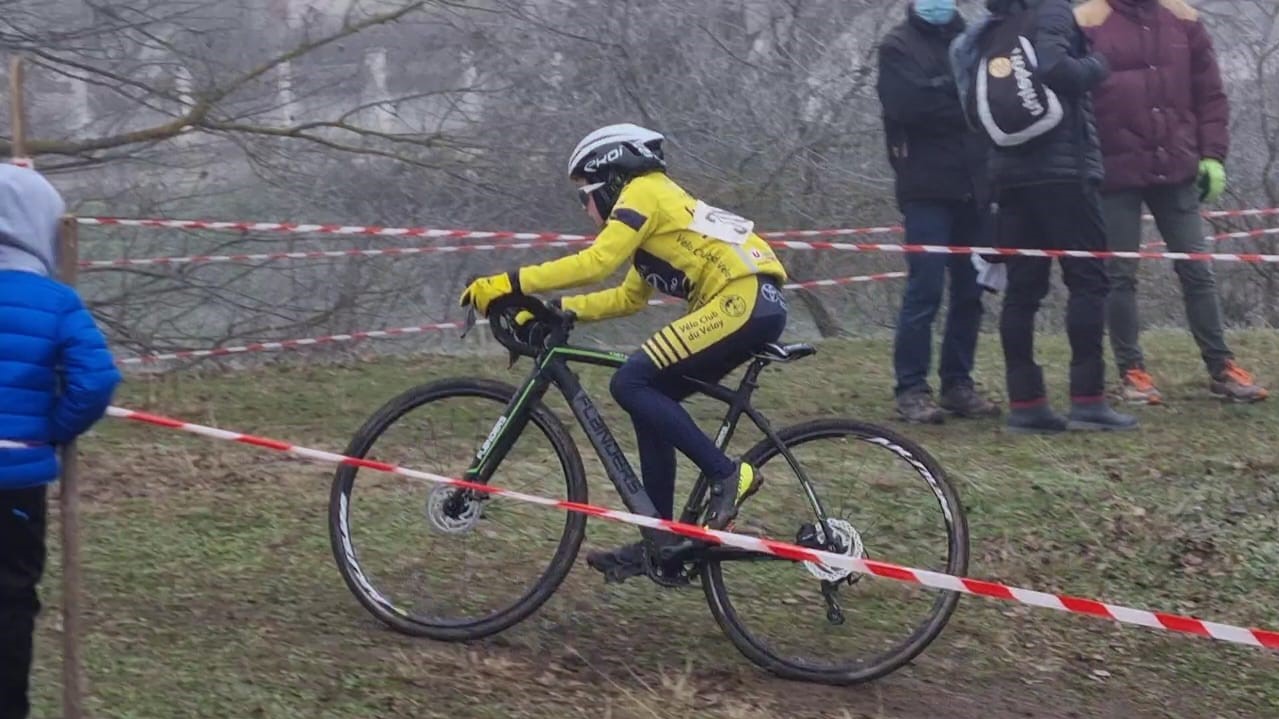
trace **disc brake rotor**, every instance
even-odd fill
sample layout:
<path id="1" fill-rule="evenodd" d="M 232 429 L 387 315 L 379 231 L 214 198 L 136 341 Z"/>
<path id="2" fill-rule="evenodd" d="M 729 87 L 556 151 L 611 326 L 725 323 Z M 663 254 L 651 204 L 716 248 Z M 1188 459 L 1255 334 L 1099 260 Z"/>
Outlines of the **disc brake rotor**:
<path id="1" fill-rule="evenodd" d="M 474 529 L 482 515 L 483 503 L 465 490 L 448 486 L 440 486 L 433 489 L 429 494 L 425 510 L 426 517 L 431 527 L 439 532 L 447 534 L 464 534 Z"/>
<path id="2" fill-rule="evenodd" d="M 857 559 L 863 558 L 865 554 L 864 546 L 860 535 L 849 522 L 841 519 L 828 519 L 826 523 L 831 529 L 838 543 L 844 550 L 841 554 Z M 803 562 L 804 567 L 816 578 L 832 582 L 838 582 L 853 574 L 853 570 L 839 567 L 831 567 L 818 562 Z M 816 529 L 818 542 L 827 543 L 824 532 L 821 526 L 817 524 Z"/>

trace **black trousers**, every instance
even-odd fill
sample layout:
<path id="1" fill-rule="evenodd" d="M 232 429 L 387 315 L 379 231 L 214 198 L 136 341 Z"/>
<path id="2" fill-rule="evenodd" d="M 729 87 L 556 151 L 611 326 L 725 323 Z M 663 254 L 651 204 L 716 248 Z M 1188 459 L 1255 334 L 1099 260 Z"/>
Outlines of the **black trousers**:
<path id="1" fill-rule="evenodd" d="M 42 576 L 46 557 L 47 487 L 39 487 L 0 491 L 0 719 L 25 719 L 29 712 L 29 678 L 32 662 L 35 621 L 40 608 L 36 587 Z"/>
<path id="2" fill-rule="evenodd" d="M 1001 247 L 1032 249 L 1106 250 L 1106 237 L 1098 187 L 1077 182 L 1065 182 L 1003 189 L 998 195 L 997 244 Z M 1034 360 L 1034 333 L 1036 314 L 1049 290 L 1052 258 L 1012 256 L 1006 258 L 1008 278 L 1000 322 L 1000 332 L 1006 367 L 1007 391 L 1012 407 L 1032 407 L 1047 401 L 1042 369 Z M 1063 279 L 1069 293 L 1066 315 L 1066 328 L 1072 354 L 1070 368 L 1070 394 L 1073 401 L 1084 403 L 1104 400 L 1104 365 L 1103 348 L 1108 280 L 1103 259 L 1059 258 Z"/>

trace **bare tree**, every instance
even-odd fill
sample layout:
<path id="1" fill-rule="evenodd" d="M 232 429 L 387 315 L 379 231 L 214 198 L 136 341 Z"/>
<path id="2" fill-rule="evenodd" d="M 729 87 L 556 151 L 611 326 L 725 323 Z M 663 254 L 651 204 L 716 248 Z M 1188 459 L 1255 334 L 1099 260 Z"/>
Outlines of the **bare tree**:
<path id="1" fill-rule="evenodd" d="M 591 232 L 565 176 L 566 153 L 583 133 L 608 122 L 634 121 L 662 130 L 669 139 L 671 173 L 698 196 L 752 218 L 762 230 L 896 224 L 875 86 L 875 46 L 903 15 L 905 0 L 719 0 L 697 3 L 668 0 L 231 0 L 125 0 L 88 2 L 9 0 L 0 16 L 0 44 L 32 57 L 33 149 L 42 168 L 55 173 L 80 213 L 209 216 L 393 225 Z M 85 288 L 116 342 L 139 353 L 457 318 L 456 296 L 466 277 L 544 259 L 568 249 L 349 260 L 263 263 L 86 273 Z M 1230 201 L 1239 206 L 1279 205 L 1279 55 L 1275 4 L 1268 0 L 1204 0 L 1198 4 L 1217 42 L 1233 105 Z M 90 257 L 332 248 L 375 240 L 119 230 L 86 234 L 85 251 Z M 826 335 L 892 325 L 898 286 L 864 286 L 799 294 L 796 326 Z M 1221 266 L 1225 310 L 1234 322 L 1279 320 L 1279 280 L 1269 267 Z M 785 251 L 784 260 L 793 278 L 807 280 L 902 268 L 900 255 Z M 1179 322 L 1176 304 L 1153 282 L 1151 320 Z M 632 336 L 648 316 L 598 331 L 602 340 Z M 421 240 L 382 238 L 379 245 L 420 244 Z M 1218 231 L 1258 225 L 1219 223 Z"/>

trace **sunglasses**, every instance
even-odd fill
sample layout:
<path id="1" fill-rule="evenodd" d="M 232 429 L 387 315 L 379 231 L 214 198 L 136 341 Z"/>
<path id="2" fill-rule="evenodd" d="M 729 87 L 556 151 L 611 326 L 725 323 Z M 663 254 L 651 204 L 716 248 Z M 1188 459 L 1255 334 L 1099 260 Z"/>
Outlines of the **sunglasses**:
<path id="1" fill-rule="evenodd" d="M 600 182 L 584 185 L 578 188 L 578 198 L 584 208 L 587 207 L 592 193 L 597 190 L 603 187 L 606 183 Z"/>

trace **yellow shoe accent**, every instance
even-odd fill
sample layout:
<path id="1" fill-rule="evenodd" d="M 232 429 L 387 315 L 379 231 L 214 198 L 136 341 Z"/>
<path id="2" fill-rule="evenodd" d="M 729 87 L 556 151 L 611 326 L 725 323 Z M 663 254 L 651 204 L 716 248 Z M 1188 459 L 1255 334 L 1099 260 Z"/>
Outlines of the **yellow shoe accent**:
<path id="1" fill-rule="evenodd" d="M 738 462 L 738 478 L 735 495 L 730 499 L 725 498 L 729 490 L 728 483 L 731 479 L 721 480 L 723 489 L 718 494 L 713 486 L 707 512 L 707 522 L 703 528 L 722 530 L 731 529 L 733 523 L 743 502 L 758 491 L 764 481 L 762 475 L 746 462 Z"/>
<path id="2" fill-rule="evenodd" d="M 739 466 L 739 480 L 737 498 L 737 505 L 740 507 L 745 500 L 752 496 L 759 490 L 763 483 L 763 476 L 758 472 L 748 463 L 742 462 Z"/>

